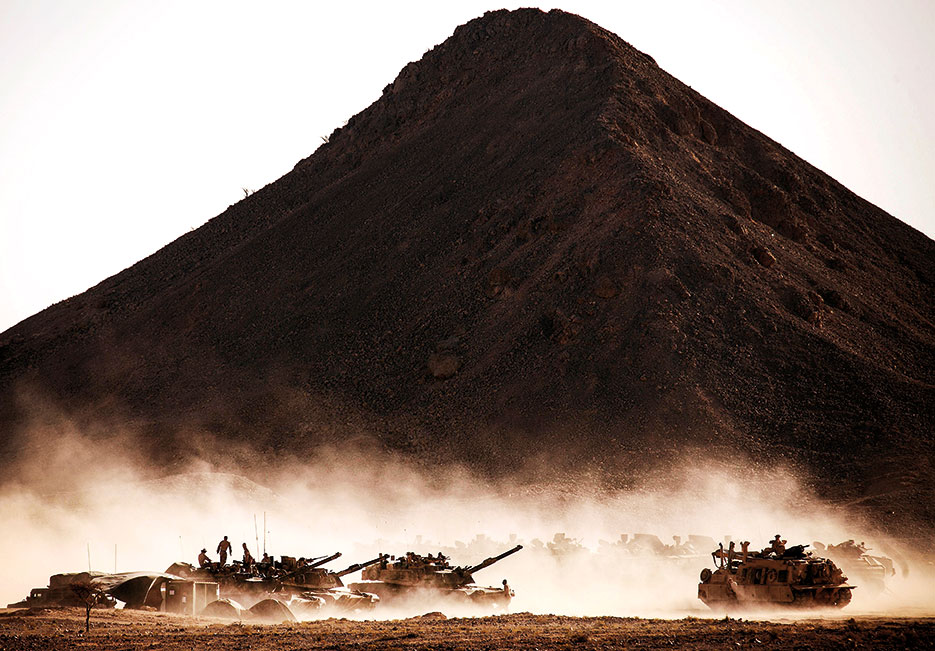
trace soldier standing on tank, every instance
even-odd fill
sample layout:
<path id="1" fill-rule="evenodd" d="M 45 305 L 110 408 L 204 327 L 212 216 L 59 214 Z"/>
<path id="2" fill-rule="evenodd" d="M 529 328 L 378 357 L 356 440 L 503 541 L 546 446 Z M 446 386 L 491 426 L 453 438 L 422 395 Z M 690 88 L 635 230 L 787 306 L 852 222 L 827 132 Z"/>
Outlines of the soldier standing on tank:
<path id="1" fill-rule="evenodd" d="M 227 557 L 231 550 L 232 546 L 230 542 L 228 541 L 228 537 L 225 535 L 218 545 L 217 550 L 220 556 L 220 564 L 222 567 L 226 564 Z"/>
<path id="2" fill-rule="evenodd" d="M 771 542 L 770 550 L 778 556 L 782 556 L 785 551 L 786 540 L 782 540 L 780 534 L 776 534 L 774 538 Z"/>
<path id="3" fill-rule="evenodd" d="M 506 579 L 503 579 L 502 582 L 504 595 L 508 598 L 512 596 L 511 591 L 511 590 Z"/>
<path id="4" fill-rule="evenodd" d="M 243 550 L 243 563 L 246 569 L 250 570 L 253 564 L 254 560 L 245 542 L 242 544 Z"/>

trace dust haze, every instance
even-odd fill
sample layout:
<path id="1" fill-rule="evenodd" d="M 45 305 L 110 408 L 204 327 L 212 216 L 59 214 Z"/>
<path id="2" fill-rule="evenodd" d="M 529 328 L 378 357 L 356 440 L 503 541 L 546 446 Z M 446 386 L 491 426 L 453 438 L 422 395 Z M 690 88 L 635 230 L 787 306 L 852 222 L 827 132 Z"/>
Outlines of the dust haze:
<path id="1" fill-rule="evenodd" d="M 475 564 L 520 543 L 525 549 L 476 574 L 478 584 L 498 586 L 505 577 L 516 594 L 509 611 L 543 614 L 673 617 L 714 615 L 697 598 L 698 572 L 713 565 L 709 548 L 691 557 L 633 556 L 619 550 L 620 534 L 654 534 L 667 545 L 691 535 L 752 542 L 751 549 L 762 548 L 776 532 L 792 544 L 864 540 L 874 554 L 892 556 L 898 569 L 881 594 L 858 590 L 844 614 L 935 614 L 932 560 L 876 532 L 855 514 L 821 501 L 783 467 L 743 470 L 694 453 L 677 469 L 650 477 L 635 489 L 614 492 L 589 481 L 558 485 L 481 480 L 462 468 L 429 471 L 386 453 L 324 449 L 310 457 L 270 459 L 240 448 L 211 445 L 170 469 L 152 467 L 127 441 L 135 439 L 118 431 L 90 437 L 67 423 L 32 432 L 31 454 L 14 468 L 0 485 L 0 553 L 5 560 L 0 578 L 0 606 L 22 599 L 32 587 L 45 586 L 51 574 L 92 569 L 100 571 L 163 571 L 176 560 L 193 563 L 203 547 L 215 561 L 217 542 L 227 534 L 238 558 L 243 541 L 253 553 L 310 557 L 343 552 L 328 568 L 338 570 L 381 554 L 445 552 L 455 565 Z M 440 609 L 436 603 L 416 603 L 392 610 L 381 608 L 360 618 L 409 616 Z M 441 607 L 449 616 L 467 613 Z"/>

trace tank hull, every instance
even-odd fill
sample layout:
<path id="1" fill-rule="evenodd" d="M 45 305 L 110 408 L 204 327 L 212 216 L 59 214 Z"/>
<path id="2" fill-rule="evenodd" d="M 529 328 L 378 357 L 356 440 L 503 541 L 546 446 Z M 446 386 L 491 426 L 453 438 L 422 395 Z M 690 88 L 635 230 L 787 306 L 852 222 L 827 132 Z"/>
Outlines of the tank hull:
<path id="1" fill-rule="evenodd" d="M 399 604 L 408 601 L 422 601 L 441 602 L 450 604 L 481 607 L 487 609 L 505 609 L 511 601 L 511 596 L 502 589 L 469 585 L 456 588 L 447 588 L 424 586 L 409 586 L 377 581 L 365 580 L 348 586 L 353 590 L 378 595 L 380 604 L 385 605 Z"/>

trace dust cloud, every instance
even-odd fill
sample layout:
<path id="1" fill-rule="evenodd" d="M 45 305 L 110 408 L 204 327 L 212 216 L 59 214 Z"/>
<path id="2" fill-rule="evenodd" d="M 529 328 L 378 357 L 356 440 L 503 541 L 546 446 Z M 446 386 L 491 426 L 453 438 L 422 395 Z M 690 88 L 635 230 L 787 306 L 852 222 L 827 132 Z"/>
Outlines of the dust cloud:
<path id="1" fill-rule="evenodd" d="M 86 438 L 73 428 L 56 429 L 54 442 L 15 467 L 0 485 L 0 518 L 5 536 L 0 537 L 0 605 L 21 600 L 32 587 L 45 586 L 51 574 L 82 571 L 163 571 L 176 560 L 194 563 L 202 547 L 216 560 L 215 548 L 224 534 L 233 542 L 235 559 L 244 541 L 256 557 L 263 554 L 314 557 L 341 551 L 343 556 L 327 566 L 335 571 L 382 554 L 445 552 L 456 565 L 474 564 L 519 544 L 525 549 L 476 574 L 478 584 L 497 587 L 505 577 L 516 594 L 509 611 L 547 614 L 674 617 L 714 615 L 696 598 L 699 571 L 712 566 L 711 551 L 724 539 L 752 541 L 751 549 L 762 548 L 778 532 L 791 544 L 856 540 L 895 560 L 897 572 L 881 593 L 857 589 L 845 613 L 918 614 L 935 612 L 931 559 L 916 558 L 848 513 L 811 495 L 787 469 L 776 468 L 746 475 L 715 461 L 699 461 L 697 455 L 676 472 L 648 479 L 639 488 L 616 492 L 586 481 L 570 485 L 522 485 L 478 479 L 463 469 L 425 470 L 393 456 L 324 449 L 312 457 L 272 461 L 246 451 L 213 447 L 169 470 L 152 468 L 118 431 L 106 440 Z M 618 543 L 622 534 L 639 534 L 651 545 L 675 545 L 674 536 L 695 541 L 696 550 L 638 554 Z M 440 609 L 449 615 L 470 614 L 428 601 L 393 610 L 381 609 L 360 618 L 409 616 Z M 236 458 L 243 472 L 231 472 L 230 458 Z M 345 577 L 347 584 L 359 578 L 358 573 Z"/>

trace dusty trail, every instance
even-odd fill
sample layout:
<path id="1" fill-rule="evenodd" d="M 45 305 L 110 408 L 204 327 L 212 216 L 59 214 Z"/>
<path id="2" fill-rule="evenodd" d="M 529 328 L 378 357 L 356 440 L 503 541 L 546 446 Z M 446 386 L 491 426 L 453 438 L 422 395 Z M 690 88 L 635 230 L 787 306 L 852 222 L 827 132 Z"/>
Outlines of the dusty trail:
<path id="1" fill-rule="evenodd" d="M 434 649 L 577 649 L 670 648 L 692 649 L 760 647 L 774 649 L 911 648 L 920 649 L 935 648 L 935 617 L 882 618 L 870 616 L 764 621 L 694 618 L 670 620 L 608 617 L 584 618 L 522 614 L 470 619 L 415 618 L 406 620 L 368 621 L 329 620 L 269 626 L 219 623 L 159 613 L 116 611 L 93 614 L 91 633 L 83 633 L 83 613 L 77 609 L 49 611 L 0 610 L 0 647 L 6 651 L 33 649 L 193 649 Z"/>

